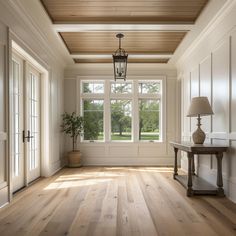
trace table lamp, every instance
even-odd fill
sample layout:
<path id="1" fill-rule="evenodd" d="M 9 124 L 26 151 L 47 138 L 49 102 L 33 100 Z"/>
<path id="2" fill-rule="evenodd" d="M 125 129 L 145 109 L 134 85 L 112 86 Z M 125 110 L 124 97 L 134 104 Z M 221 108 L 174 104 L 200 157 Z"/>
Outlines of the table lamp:
<path id="1" fill-rule="evenodd" d="M 204 132 L 201 128 L 201 116 L 211 115 L 214 114 L 211 107 L 207 97 L 196 97 L 192 98 L 191 102 L 187 115 L 187 117 L 197 117 L 198 122 L 197 124 L 197 128 L 195 132 L 193 132 L 192 137 L 194 144 L 203 144 L 205 140 L 205 136 L 206 136 Z"/>

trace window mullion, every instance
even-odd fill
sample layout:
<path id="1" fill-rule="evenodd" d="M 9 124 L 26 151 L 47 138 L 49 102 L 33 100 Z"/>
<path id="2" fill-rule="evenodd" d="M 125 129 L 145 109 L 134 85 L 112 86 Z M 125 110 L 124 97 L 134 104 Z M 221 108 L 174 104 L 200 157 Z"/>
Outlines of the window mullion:
<path id="1" fill-rule="evenodd" d="M 110 81 L 108 80 L 106 80 L 105 83 L 104 101 L 104 141 L 106 142 L 110 141 L 110 133 L 111 128 L 110 111 Z"/>
<path id="2" fill-rule="evenodd" d="M 138 85 L 138 81 L 134 81 L 133 86 L 133 100 L 132 98 L 133 104 L 133 109 L 132 126 L 132 130 L 133 140 L 134 142 L 138 142 L 139 140 L 139 102 Z"/>

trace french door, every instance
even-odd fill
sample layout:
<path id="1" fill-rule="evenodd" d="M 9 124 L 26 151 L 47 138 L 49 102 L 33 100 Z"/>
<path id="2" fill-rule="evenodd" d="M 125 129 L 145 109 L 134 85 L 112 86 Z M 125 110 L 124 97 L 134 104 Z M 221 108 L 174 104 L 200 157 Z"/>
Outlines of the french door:
<path id="1" fill-rule="evenodd" d="M 14 54 L 12 61 L 13 89 L 13 116 L 12 123 L 13 129 L 12 138 L 13 142 L 12 149 L 12 171 L 13 193 L 39 177 L 40 175 L 40 73 L 31 65 L 18 56 Z"/>

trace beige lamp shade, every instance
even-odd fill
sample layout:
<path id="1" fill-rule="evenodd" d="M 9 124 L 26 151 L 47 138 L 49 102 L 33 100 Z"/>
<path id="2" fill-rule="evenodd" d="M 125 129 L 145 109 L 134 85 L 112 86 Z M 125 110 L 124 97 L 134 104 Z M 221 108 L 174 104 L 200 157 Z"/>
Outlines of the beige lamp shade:
<path id="1" fill-rule="evenodd" d="M 199 115 L 203 116 L 210 115 L 214 114 L 211 107 L 207 97 L 195 97 L 193 98 L 192 98 L 190 107 L 189 108 L 187 115 L 187 117 L 194 117 Z"/>

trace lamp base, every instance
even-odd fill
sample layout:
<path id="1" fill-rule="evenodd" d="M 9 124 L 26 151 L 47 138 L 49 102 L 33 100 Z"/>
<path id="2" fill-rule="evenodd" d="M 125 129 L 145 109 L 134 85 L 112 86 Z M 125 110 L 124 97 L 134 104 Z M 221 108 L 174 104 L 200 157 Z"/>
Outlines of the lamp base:
<path id="1" fill-rule="evenodd" d="M 196 131 L 192 134 L 192 137 L 194 144 L 203 144 L 205 140 L 206 135 L 205 134 L 203 130 L 199 127 L 198 127 Z"/>

